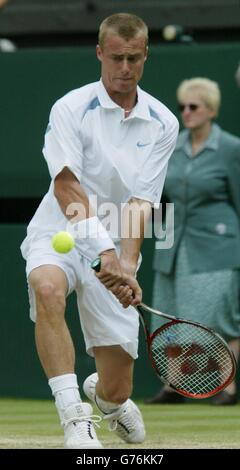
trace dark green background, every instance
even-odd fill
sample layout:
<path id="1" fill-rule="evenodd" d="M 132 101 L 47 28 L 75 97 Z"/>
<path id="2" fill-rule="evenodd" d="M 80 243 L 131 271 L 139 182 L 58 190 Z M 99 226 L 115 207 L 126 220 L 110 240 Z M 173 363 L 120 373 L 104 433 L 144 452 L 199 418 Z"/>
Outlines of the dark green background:
<path id="1" fill-rule="evenodd" d="M 41 151 L 45 129 L 47 125 L 50 108 L 57 99 L 70 90 L 99 79 L 100 71 L 99 64 L 95 57 L 94 47 L 88 48 L 33 50 L 18 51 L 12 54 L 0 54 L 0 135 L 1 172 L 0 177 L 0 194 L 1 204 L 12 198 L 41 198 L 48 188 L 49 180 L 47 169 Z M 50 397 L 49 390 L 36 354 L 33 338 L 33 324 L 28 319 L 28 303 L 24 269 L 24 264 L 19 251 L 19 245 L 25 234 L 26 225 L 2 224 L 0 226 L 1 281 L 0 304 L 1 308 L 0 325 L 0 342 L 1 346 L 0 367 L 1 373 L 0 396 Z M 234 76 L 240 57 L 240 43 L 233 44 L 199 45 L 194 44 L 190 46 L 175 45 L 150 47 L 150 52 L 141 86 L 146 90 L 164 102 L 172 111 L 176 112 L 175 90 L 181 80 L 195 76 L 204 76 L 219 82 L 222 92 L 222 106 L 218 122 L 227 130 L 239 136 L 239 126 L 240 92 L 235 82 Z M 81 382 L 94 368 L 93 360 L 85 354 L 74 297 L 69 300 L 67 316 L 77 349 L 77 371 Z M 141 332 L 140 359 L 136 362 L 135 377 L 135 397 L 147 396 L 156 389 L 158 381 L 147 362 L 143 336 Z M 151 267 L 153 244 L 152 240 L 146 240 L 143 251 L 144 259 L 140 274 L 140 280 L 144 289 L 144 302 L 151 302 L 152 276 Z M 23 211 L 23 199 L 19 199 L 14 210 L 16 214 Z"/>

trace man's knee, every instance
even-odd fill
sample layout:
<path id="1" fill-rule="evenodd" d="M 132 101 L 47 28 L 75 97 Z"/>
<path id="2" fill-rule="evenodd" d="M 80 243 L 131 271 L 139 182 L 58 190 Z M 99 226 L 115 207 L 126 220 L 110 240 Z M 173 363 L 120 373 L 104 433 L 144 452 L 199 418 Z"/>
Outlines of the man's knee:
<path id="1" fill-rule="evenodd" d="M 57 311 L 65 309 L 66 302 L 65 295 L 64 291 L 61 289 L 51 281 L 43 281 L 36 286 L 35 287 L 35 291 L 36 299 L 38 307 L 42 307 L 46 311 L 53 308 Z"/>

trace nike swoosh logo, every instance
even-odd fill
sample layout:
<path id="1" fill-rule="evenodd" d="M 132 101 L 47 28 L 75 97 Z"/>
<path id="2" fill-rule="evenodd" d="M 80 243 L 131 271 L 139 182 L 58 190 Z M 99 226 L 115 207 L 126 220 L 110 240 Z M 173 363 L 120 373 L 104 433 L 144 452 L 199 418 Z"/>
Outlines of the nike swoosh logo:
<path id="1" fill-rule="evenodd" d="M 151 142 L 143 143 L 139 141 L 137 143 L 137 147 L 144 147 L 150 145 Z"/>

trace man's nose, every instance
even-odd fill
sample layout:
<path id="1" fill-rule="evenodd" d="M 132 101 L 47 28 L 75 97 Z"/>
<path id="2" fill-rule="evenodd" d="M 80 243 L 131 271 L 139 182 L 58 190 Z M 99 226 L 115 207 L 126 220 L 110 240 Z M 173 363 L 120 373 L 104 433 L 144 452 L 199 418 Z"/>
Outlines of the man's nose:
<path id="1" fill-rule="evenodd" d="M 123 59 L 122 64 L 122 71 L 127 72 L 130 70 L 129 61 L 127 59 Z"/>

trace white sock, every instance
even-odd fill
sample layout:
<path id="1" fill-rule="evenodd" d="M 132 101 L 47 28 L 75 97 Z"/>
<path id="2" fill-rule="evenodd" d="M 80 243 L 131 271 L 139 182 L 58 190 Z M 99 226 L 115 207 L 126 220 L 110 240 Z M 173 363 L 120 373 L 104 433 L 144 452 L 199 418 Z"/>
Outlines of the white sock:
<path id="1" fill-rule="evenodd" d="M 118 405 L 118 404 L 106 401 L 100 398 L 96 395 L 96 398 L 95 398 L 97 406 L 98 406 L 101 411 L 105 414 L 109 414 L 113 413 L 119 409 L 122 405 Z"/>
<path id="2" fill-rule="evenodd" d="M 76 374 L 66 374 L 51 378 L 48 382 L 53 394 L 55 398 L 55 404 L 59 414 L 61 422 L 63 417 L 63 412 L 70 406 L 81 402 L 81 398 L 79 392 L 79 387 L 77 382 L 77 378 Z"/>

